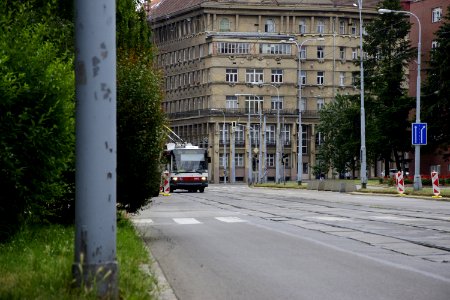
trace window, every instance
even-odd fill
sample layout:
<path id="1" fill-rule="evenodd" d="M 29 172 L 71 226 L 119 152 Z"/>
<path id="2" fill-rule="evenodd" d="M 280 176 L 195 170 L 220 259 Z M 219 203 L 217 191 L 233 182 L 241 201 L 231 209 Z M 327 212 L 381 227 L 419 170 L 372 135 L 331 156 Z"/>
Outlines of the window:
<path id="1" fill-rule="evenodd" d="M 238 107 L 238 101 L 237 96 L 233 96 L 235 95 L 231 96 L 226 96 L 226 108 L 229 109 L 237 109 Z"/>
<path id="2" fill-rule="evenodd" d="M 432 9 L 432 23 L 440 22 L 442 15 L 442 9 L 443 8 L 440 7 Z"/>
<path id="3" fill-rule="evenodd" d="M 354 60 L 358 58 L 357 52 L 357 48 L 352 48 L 352 59 Z"/>
<path id="4" fill-rule="evenodd" d="M 265 32 L 269 32 L 271 33 L 275 32 L 275 24 L 274 20 L 270 19 L 267 19 L 265 22 Z"/>
<path id="5" fill-rule="evenodd" d="M 345 31 L 345 21 L 342 21 L 342 19 L 339 23 L 339 34 L 343 34 L 347 33 Z"/>
<path id="6" fill-rule="evenodd" d="M 303 163 L 303 174 L 308 174 L 308 170 L 309 166 L 308 163 Z M 306 150 L 304 153 L 306 154 Z"/>
<path id="7" fill-rule="evenodd" d="M 272 69 L 271 78 L 271 82 L 274 83 L 282 83 L 283 81 L 283 70 L 279 69 Z"/>
<path id="8" fill-rule="evenodd" d="M 339 85 L 341 86 L 345 86 L 345 72 L 340 72 L 339 75 Z"/>
<path id="9" fill-rule="evenodd" d="M 263 69 L 247 69 L 246 72 L 246 83 L 262 83 L 264 82 Z"/>
<path id="10" fill-rule="evenodd" d="M 359 76 L 359 72 L 352 72 L 352 86 L 356 87 L 355 86 L 357 85 Z"/>
<path id="11" fill-rule="evenodd" d="M 227 18 L 223 18 L 220 20 L 219 29 L 219 30 L 223 32 L 224 31 L 230 31 L 230 23 L 228 19 Z"/>
<path id="12" fill-rule="evenodd" d="M 324 47 L 322 46 L 317 46 L 317 58 L 319 59 L 323 59 L 324 57 Z"/>
<path id="13" fill-rule="evenodd" d="M 325 100 L 322 98 L 317 98 L 317 110 L 321 110 L 324 106 L 325 104 Z"/>
<path id="14" fill-rule="evenodd" d="M 248 43 L 233 43 L 223 42 L 219 42 L 216 44 L 217 48 L 217 52 L 220 54 L 248 54 L 249 52 L 250 47 Z M 202 54 L 202 52 L 200 56 L 204 56 Z"/>
<path id="15" fill-rule="evenodd" d="M 247 96 L 245 97 L 246 107 L 246 113 L 257 114 L 259 113 L 259 111 L 261 108 L 263 100 L 263 97 L 257 96 Z"/>
<path id="16" fill-rule="evenodd" d="M 228 167 L 228 155 L 226 155 L 224 156 L 221 152 L 219 156 L 220 164 L 220 168 L 223 168 L 224 165 L 224 161 L 225 162 L 225 166 Z M 224 160 L 225 157 L 225 161 Z"/>
<path id="17" fill-rule="evenodd" d="M 285 124 L 285 125 L 282 126 L 281 131 L 281 138 L 283 144 L 284 142 L 284 145 L 288 145 L 290 144 L 290 140 L 291 134 L 290 126 Z"/>
<path id="18" fill-rule="evenodd" d="M 283 163 L 285 167 L 290 168 L 291 166 L 291 159 L 290 157 L 291 155 L 287 153 L 283 153 L 282 158 L 282 163 Z"/>
<path id="19" fill-rule="evenodd" d="M 266 127 L 266 143 L 269 145 L 275 145 L 276 143 L 276 138 L 275 140 L 276 134 L 275 135 L 276 130 L 276 126 L 272 124 L 268 124 Z"/>
<path id="20" fill-rule="evenodd" d="M 350 32 L 351 30 L 351 35 L 356 35 L 357 33 L 357 25 L 354 21 L 351 25 Z"/>
<path id="21" fill-rule="evenodd" d="M 279 98 L 276 96 L 272 96 L 271 101 L 271 109 L 274 110 L 283 109 L 283 103 L 284 97 L 280 96 Z"/>
<path id="22" fill-rule="evenodd" d="M 226 82 L 230 83 L 234 83 L 238 82 L 238 69 L 236 68 L 229 68 L 231 69 L 226 69 Z"/>
<path id="23" fill-rule="evenodd" d="M 268 154 L 267 155 L 267 159 L 266 163 L 267 167 L 274 167 L 275 165 L 275 154 L 270 153 Z"/>
<path id="24" fill-rule="evenodd" d="M 306 21 L 303 19 L 301 19 L 299 23 L 299 33 L 302 34 L 306 33 Z"/>
<path id="25" fill-rule="evenodd" d="M 301 85 L 306 85 L 307 80 L 306 75 L 306 71 L 304 70 L 302 70 L 300 74 L 300 77 Z"/>
<path id="26" fill-rule="evenodd" d="M 325 30 L 325 24 L 324 20 L 320 20 L 320 18 L 317 22 L 317 33 L 323 34 Z"/>
<path id="27" fill-rule="evenodd" d="M 303 113 L 306 109 L 306 107 L 307 99 L 303 97 L 301 99 L 300 105 L 300 109 Z"/>
<path id="28" fill-rule="evenodd" d="M 317 74 L 317 85 L 323 85 L 324 83 L 324 71 L 318 71 Z"/>
<path id="29" fill-rule="evenodd" d="M 237 125 L 235 128 L 235 144 L 238 145 L 244 145 L 245 141 L 245 137 L 244 139 L 245 133 L 245 126 L 243 125 Z"/>
<path id="30" fill-rule="evenodd" d="M 242 153 L 236 153 L 235 156 L 235 166 L 238 167 L 243 167 L 244 165 L 244 154 Z"/>
<path id="31" fill-rule="evenodd" d="M 345 47 L 340 47 L 339 50 L 339 57 L 341 60 L 345 60 L 346 59 L 345 54 Z"/>
<path id="32" fill-rule="evenodd" d="M 306 46 L 302 46 L 304 47 L 301 47 L 300 52 L 300 59 L 306 59 L 307 55 L 306 48 Z"/>
<path id="33" fill-rule="evenodd" d="M 263 54 L 291 54 L 291 48 L 292 48 L 290 44 L 283 44 L 279 43 L 281 44 L 260 44 L 260 53 Z"/>

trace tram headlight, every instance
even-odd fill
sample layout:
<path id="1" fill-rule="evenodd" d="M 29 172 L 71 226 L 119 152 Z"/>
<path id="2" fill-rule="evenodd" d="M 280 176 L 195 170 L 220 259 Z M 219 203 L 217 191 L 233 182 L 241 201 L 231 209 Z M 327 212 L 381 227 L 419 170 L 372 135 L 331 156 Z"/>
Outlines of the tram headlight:
<path id="1" fill-rule="evenodd" d="M 201 179 L 202 181 L 206 181 L 208 179 L 204 176 L 202 176 Z"/>
<path id="2" fill-rule="evenodd" d="M 173 182 L 174 181 L 178 181 L 178 177 L 172 177 Z"/>

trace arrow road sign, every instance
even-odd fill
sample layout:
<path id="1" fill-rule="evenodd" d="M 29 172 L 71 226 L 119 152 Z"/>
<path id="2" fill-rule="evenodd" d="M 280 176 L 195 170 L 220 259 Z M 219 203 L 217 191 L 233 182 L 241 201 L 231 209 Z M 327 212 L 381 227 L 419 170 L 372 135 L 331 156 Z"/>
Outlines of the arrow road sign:
<path id="1" fill-rule="evenodd" d="M 426 145 L 427 143 L 427 123 L 412 123 L 412 144 L 415 145 Z"/>

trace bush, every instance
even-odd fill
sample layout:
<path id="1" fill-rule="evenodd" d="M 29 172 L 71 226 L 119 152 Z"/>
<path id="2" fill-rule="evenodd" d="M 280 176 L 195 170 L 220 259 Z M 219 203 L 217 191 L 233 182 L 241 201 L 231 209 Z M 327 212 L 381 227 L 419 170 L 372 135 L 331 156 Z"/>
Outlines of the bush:
<path id="1" fill-rule="evenodd" d="M 152 197 L 159 194 L 159 190 L 161 174 L 160 169 L 160 158 L 166 137 L 164 127 L 164 114 L 161 108 L 161 94 L 159 90 L 159 76 L 151 71 L 151 66 L 145 62 L 144 58 L 129 52 L 118 63 L 117 75 L 118 81 L 118 98 L 117 109 L 118 119 L 117 138 L 118 142 L 117 165 L 117 192 L 117 202 L 129 212 L 134 212 L 148 203 Z"/>
<path id="2" fill-rule="evenodd" d="M 62 196 L 66 194 L 68 185 L 63 175 L 73 163 L 74 155 L 74 77 L 72 69 L 73 62 L 70 58 L 61 56 L 61 51 L 49 38 L 47 34 L 51 30 L 46 23 L 39 23 L 27 14 L 29 7 L 19 6 L 9 14 L 4 14 L 7 5 L 3 3 L 1 7 L 0 22 L 2 28 L 0 35 L 0 94 L 2 98 L 0 104 L 0 240 L 5 239 L 26 220 L 36 220 L 43 221 L 51 219 L 61 207 L 68 207 L 59 202 Z"/>

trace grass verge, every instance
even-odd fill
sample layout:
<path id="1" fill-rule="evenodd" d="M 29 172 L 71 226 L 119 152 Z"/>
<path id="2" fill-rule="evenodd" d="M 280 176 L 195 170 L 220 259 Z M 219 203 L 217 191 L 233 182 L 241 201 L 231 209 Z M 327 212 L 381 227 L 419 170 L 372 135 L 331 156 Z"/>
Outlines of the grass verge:
<path id="1" fill-rule="evenodd" d="M 18 233 L 8 243 L 0 244 L 0 299 L 97 299 L 95 292 L 73 287 L 73 279 L 71 270 L 74 259 L 74 226 L 69 227 L 58 225 L 47 225 L 45 226 L 31 226 L 24 228 Z M 119 217 L 117 236 L 117 258 L 119 266 L 119 287 L 120 299 L 156 299 L 157 285 L 156 278 L 140 270 L 142 265 L 151 265 L 152 263 L 146 250 L 130 221 Z"/>
<path id="2" fill-rule="evenodd" d="M 429 197 L 430 199 L 439 200 L 450 201 L 450 188 L 440 188 L 440 195 L 443 198 L 433 198 L 433 191 L 431 187 L 423 187 L 422 190 L 415 191 L 412 187 L 406 187 L 404 195 L 410 195 L 424 197 Z M 386 184 L 380 184 L 378 179 L 371 179 L 373 180 L 368 180 L 367 189 L 359 189 L 358 192 L 368 193 L 385 194 L 398 194 L 395 186 L 389 186 Z M 307 189 L 307 183 L 303 182 L 302 181 L 302 185 L 298 185 L 296 181 L 286 181 L 288 182 L 276 184 L 272 182 L 255 184 L 255 187 L 282 188 L 303 189 Z M 360 184 L 360 181 L 356 180 L 343 180 L 346 182 L 352 182 L 356 185 Z M 375 187 L 377 188 L 370 188 Z"/>

